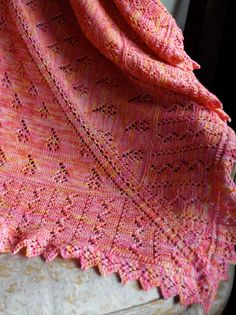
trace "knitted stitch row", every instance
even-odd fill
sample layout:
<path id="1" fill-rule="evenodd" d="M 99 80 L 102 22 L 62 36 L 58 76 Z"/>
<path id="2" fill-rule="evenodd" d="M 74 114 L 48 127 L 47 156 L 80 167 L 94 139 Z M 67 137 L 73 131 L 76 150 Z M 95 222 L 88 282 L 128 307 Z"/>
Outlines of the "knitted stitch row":
<path id="1" fill-rule="evenodd" d="M 0 252 L 18 253 L 21 248 L 26 247 L 26 257 L 42 255 L 48 262 L 60 254 L 63 259 L 78 258 L 83 270 L 97 265 L 102 276 L 117 271 L 123 283 L 136 279 L 144 290 L 159 286 L 164 299 L 179 295 L 181 305 L 202 304 L 206 315 L 214 300 L 220 280 L 227 279 L 229 263 L 236 263 L 235 247 L 236 213 L 236 187 L 231 174 L 236 158 L 236 134 L 226 123 L 231 119 L 224 111 L 220 100 L 200 83 L 192 72 L 200 66 L 185 53 L 183 45 L 183 36 L 173 18 L 159 1 L 47 0 L 2 0 L 0 6 Z"/>

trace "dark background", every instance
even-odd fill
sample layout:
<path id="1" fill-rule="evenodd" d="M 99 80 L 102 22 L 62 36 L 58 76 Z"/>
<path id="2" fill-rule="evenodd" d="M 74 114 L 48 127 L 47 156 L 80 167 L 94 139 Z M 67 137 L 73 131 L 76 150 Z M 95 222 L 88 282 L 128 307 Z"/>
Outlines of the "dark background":
<path id="1" fill-rule="evenodd" d="M 199 80 L 203 84 L 220 99 L 223 104 L 223 110 L 231 117 L 232 122 L 228 124 L 235 130 L 236 119 L 235 114 L 235 101 L 233 93 L 236 89 L 233 85 L 235 82 L 234 71 L 236 60 L 236 51 L 234 47 L 236 46 L 236 40 L 235 25 L 236 21 L 235 0 L 190 0 L 190 4 L 189 8 L 184 32 L 185 42 L 185 50 L 191 57 L 201 65 L 201 69 L 193 71 Z M 233 15 L 235 16 L 233 24 Z"/>
<path id="2" fill-rule="evenodd" d="M 236 52 L 235 45 L 236 47 L 236 15 L 235 4 L 236 0 L 190 0 L 190 4 L 189 8 L 184 32 L 185 44 L 185 49 L 192 59 L 196 61 L 201 65 L 201 69 L 193 71 L 199 80 L 203 84 L 220 99 L 223 104 L 224 111 L 230 116 L 232 121 L 228 125 L 235 130 L 236 122 L 236 108 L 235 103 L 236 81 L 234 75 L 235 74 Z M 231 315 L 236 314 L 235 300 L 236 298 L 236 281 L 234 277 L 234 284 L 228 304 L 222 315 Z"/>

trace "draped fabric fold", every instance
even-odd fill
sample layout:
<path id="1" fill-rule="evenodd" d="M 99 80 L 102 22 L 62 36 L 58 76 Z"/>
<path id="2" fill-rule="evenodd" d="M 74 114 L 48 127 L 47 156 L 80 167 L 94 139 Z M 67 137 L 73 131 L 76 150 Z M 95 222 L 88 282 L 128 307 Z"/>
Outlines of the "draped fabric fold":
<path id="1" fill-rule="evenodd" d="M 236 218 L 236 186 L 231 175 L 236 163 L 236 134 L 226 123 L 231 119 L 224 110 L 220 100 L 198 81 L 192 70 L 200 67 L 184 52 L 183 37 L 173 18 L 159 1 L 112 1 L 96 0 L 44 1 L 2 0 L 0 6 L 0 237 L 0 252 L 10 252 L 15 255 L 22 247 L 26 247 L 26 255 L 30 257 L 42 255 L 47 262 L 59 255 L 64 258 L 78 258 L 83 269 L 97 265 L 102 276 L 116 271 L 124 284 L 132 279 L 140 282 L 142 289 L 147 290 L 152 287 L 160 287 L 164 299 L 179 295 L 181 304 L 187 306 L 199 302 L 207 315 L 215 298 L 220 280 L 227 279 L 228 265 L 236 262 L 235 246 Z"/>
<path id="2" fill-rule="evenodd" d="M 98 0 L 88 0 L 84 1 L 70 0 L 75 14 L 84 33 L 87 37 L 105 56 L 111 60 L 123 70 L 136 77 L 140 80 L 173 91 L 185 94 L 189 96 L 201 104 L 217 112 L 222 119 L 231 121 L 229 117 L 222 109 L 222 105 L 218 98 L 207 90 L 197 79 L 192 71 L 183 70 L 162 62 L 154 56 L 151 52 L 140 48 L 136 43 L 138 39 L 127 26 L 115 9 L 113 2 Z M 144 3 L 141 7 L 145 7 Z"/>
<path id="3" fill-rule="evenodd" d="M 189 57 L 184 50 L 184 40 L 182 32 L 176 23 L 175 19 L 168 13 L 161 1 L 156 1 L 150 0 L 146 1 L 140 0 L 114 0 L 114 2 L 119 9 L 121 13 L 129 24 L 152 50 L 161 58 L 168 63 L 174 66 L 177 66 L 185 70 L 190 70 L 199 69 L 200 65 Z"/>

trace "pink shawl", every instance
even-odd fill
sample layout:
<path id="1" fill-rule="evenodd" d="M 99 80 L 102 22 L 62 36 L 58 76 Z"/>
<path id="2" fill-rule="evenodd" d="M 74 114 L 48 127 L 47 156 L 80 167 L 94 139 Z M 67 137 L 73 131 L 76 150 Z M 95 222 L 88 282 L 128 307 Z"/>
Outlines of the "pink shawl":
<path id="1" fill-rule="evenodd" d="M 181 305 L 202 304 L 206 314 L 213 303 L 220 280 L 227 279 L 229 263 L 236 263 L 235 245 L 236 217 L 236 186 L 231 175 L 236 158 L 236 134 L 226 123 L 231 119 L 224 111 L 220 100 L 206 89 L 197 79 L 192 70 L 201 67 L 187 55 L 184 49 L 182 33 L 175 21 L 159 0 L 69 0 L 2 0 L 0 6 L 0 252 L 10 252 L 15 255 L 21 248 L 26 247 L 26 257 L 42 255 L 46 261 L 51 261 L 58 255 L 65 259 L 78 257 L 82 270 L 97 265 L 102 276 L 117 271 L 123 284 L 132 279 L 138 280 L 143 290 L 159 286 L 164 299 L 179 295 Z"/>

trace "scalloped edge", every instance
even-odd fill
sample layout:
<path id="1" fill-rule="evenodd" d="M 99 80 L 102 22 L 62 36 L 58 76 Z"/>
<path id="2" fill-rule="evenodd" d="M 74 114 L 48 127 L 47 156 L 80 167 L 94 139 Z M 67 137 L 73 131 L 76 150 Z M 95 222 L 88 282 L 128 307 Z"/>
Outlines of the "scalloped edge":
<path id="1" fill-rule="evenodd" d="M 92 246 L 87 246 L 80 250 L 79 254 L 72 255 L 74 250 L 75 252 L 78 248 L 77 246 L 68 244 L 61 247 L 52 246 L 52 243 L 46 241 L 46 250 L 40 251 L 33 256 L 43 256 L 48 261 L 52 261 L 59 253 L 64 259 L 71 258 L 79 258 L 81 265 L 81 269 L 85 270 L 92 267 L 98 266 L 99 271 L 103 277 L 112 272 L 117 272 L 121 279 L 122 283 L 125 283 L 131 280 L 138 280 L 143 290 L 147 290 L 157 286 L 160 288 L 163 298 L 167 299 L 176 295 L 176 287 L 173 289 L 174 293 L 170 293 L 170 290 L 166 290 L 164 283 L 159 283 L 158 278 L 160 274 L 156 274 L 154 280 L 150 278 L 146 281 L 143 280 L 140 275 L 142 268 L 149 274 L 148 264 L 146 262 L 142 267 L 140 262 L 137 262 L 140 270 L 135 273 L 132 269 L 127 277 L 121 270 L 122 262 L 130 263 L 133 259 L 129 258 L 123 258 L 111 253 L 106 253 L 99 250 L 99 249 Z M 37 240 L 32 238 L 30 239 L 24 239 L 18 242 L 10 251 L 12 254 L 16 254 L 21 248 L 26 247 L 26 257 L 33 257 L 32 255 L 30 246 Z M 184 306 L 194 303 L 201 303 L 200 300 L 196 296 L 191 300 L 186 301 L 186 297 L 182 296 L 179 289 L 177 294 L 180 296 L 180 303 Z M 222 253 L 218 253 L 218 261 L 222 260 L 223 264 L 229 264 L 229 260 L 223 257 L 224 249 L 222 246 Z M 219 273 L 213 281 L 227 280 L 226 273 Z M 106 260 L 110 260 L 115 260 L 110 265 L 110 269 L 106 269 Z M 203 307 L 207 315 L 208 307 L 205 303 Z M 90 252 L 90 257 L 85 255 Z M 180 286 L 177 280 L 176 285 Z M 208 275 L 212 275 L 212 269 L 210 274 Z M 68 254 L 68 248 L 70 249 Z"/>
<path id="2" fill-rule="evenodd" d="M 110 252 L 106 252 L 99 249 L 95 246 L 91 245 L 80 247 L 76 245 L 65 244 L 60 247 L 54 245 L 46 240 L 42 249 L 39 245 L 39 249 L 34 255 L 32 251 L 33 247 L 35 251 L 35 243 L 41 244 L 35 233 L 33 237 L 21 240 L 11 247 L 4 248 L 0 246 L 0 253 L 9 253 L 15 256 L 22 248 L 26 248 L 25 254 L 22 255 L 27 258 L 38 257 L 42 257 L 47 262 L 53 261 L 58 255 L 63 259 L 78 259 L 81 269 L 86 270 L 96 266 L 99 272 L 102 277 L 105 277 L 112 273 L 117 273 L 123 285 L 135 279 L 139 284 L 141 289 L 147 291 L 153 288 L 159 288 L 161 296 L 165 301 L 178 295 L 180 300 L 180 306 L 187 307 L 196 304 L 200 304 L 202 306 L 204 314 L 207 315 L 212 307 L 212 303 L 208 304 L 204 304 L 201 300 L 199 296 L 197 298 L 196 294 L 191 298 L 187 298 L 181 294 L 179 287 L 180 285 L 176 280 L 176 286 L 170 290 L 166 290 L 165 284 L 158 280 L 159 275 L 158 270 L 153 265 L 146 263 L 141 263 L 135 259 L 125 258 Z M 236 261 L 227 261 L 225 272 L 220 274 L 218 278 L 218 287 L 221 280 L 226 282 L 229 278 L 228 274 L 230 263 L 236 264 Z M 122 270 L 122 265 L 130 267 L 127 275 Z M 130 269 L 132 265 L 133 260 L 133 267 L 136 265 L 139 269 Z M 214 296 L 216 295 L 218 288 L 217 286 Z M 154 271 L 154 274 L 151 274 L 150 271 Z M 144 277 L 145 274 L 146 280 Z"/>

